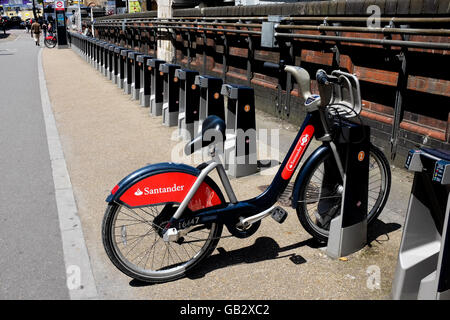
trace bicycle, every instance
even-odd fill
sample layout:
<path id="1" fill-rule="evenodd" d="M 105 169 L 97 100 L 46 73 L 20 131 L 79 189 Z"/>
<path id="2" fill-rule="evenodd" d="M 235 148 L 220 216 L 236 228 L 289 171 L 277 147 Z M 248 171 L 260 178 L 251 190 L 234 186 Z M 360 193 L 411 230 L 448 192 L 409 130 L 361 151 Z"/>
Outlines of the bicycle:
<path id="1" fill-rule="evenodd" d="M 55 47 L 57 43 L 57 39 L 55 35 L 49 35 L 45 37 L 44 42 L 45 46 L 49 48 L 53 48 Z"/>
<path id="2" fill-rule="evenodd" d="M 108 257 L 119 270 L 132 278 L 149 282 L 165 282 L 183 277 L 213 252 L 222 234 L 224 225 L 233 237 L 246 238 L 255 233 L 259 227 L 262 219 L 271 216 L 281 224 L 286 218 L 287 212 L 275 204 L 288 185 L 313 137 L 323 143 L 308 158 L 299 170 L 294 185 L 291 205 L 295 209 L 301 225 L 316 239 L 322 242 L 327 241 L 331 219 L 340 214 L 344 173 L 338 142 L 343 125 L 361 125 L 350 120 L 362 110 L 358 79 L 354 75 L 334 70 L 330 76 L 323 70 L 317 71 L 316 77 L 319 87 L 319 95 L 311 94 L 309 74 L 306 70 L 295 66 L 284 66 L 284 70 L 292 74 L 304 99 L 307 114 L 300 129 L 271 184 L 263 193 L 249 200 L 238 201 L 230 183 L 218 153 L 225 134 L 225 122 L 217 116 L 211 116 L 204 121 L 201 133 L 187 144 L 184 151 L 188 155 L 207 146 L 211 160 L 195 168 L 184 164 L 167 163 L 151 164 L 132 173 L 120 181 L 112 190 L 106 200 L 108 204 L 102 224 L 102 239 Z M 387 200 L 391 182 L 389 164 L 383 153 L 370 143 L 370 160 L 368 225 L 372 224 L 382 211 Z M 220 188 L 207 174 L 216 169 L 229 201 L 227 202 Z"/>

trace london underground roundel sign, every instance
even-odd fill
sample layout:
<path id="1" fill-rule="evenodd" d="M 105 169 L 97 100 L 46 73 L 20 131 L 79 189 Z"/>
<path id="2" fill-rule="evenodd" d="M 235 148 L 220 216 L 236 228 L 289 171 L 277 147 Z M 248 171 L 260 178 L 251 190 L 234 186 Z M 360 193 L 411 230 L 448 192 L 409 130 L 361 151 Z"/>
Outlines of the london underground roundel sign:
<path id="1" fill-rule="evenodd" d="M 55 1 L 55 9 L 58 10 L 64 10 L 64 1 Z"/>

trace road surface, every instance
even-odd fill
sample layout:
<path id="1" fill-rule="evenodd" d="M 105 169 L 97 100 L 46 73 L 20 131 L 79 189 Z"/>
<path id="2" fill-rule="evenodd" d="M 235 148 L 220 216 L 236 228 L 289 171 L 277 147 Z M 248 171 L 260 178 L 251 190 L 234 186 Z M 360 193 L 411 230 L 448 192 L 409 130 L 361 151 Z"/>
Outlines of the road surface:
<path id="1" fill-rule="evenodd" d="M 0 99 L 1 110 L 0 115 L 0 175 L 1 179 L 0 198 L 0 299 L 69 299 L 60 228 L 58 218 L 53 177 L 41 101 L 40 88 L 38 78 L 38 55 L 40 48 L 35 45 L 29 34 L 22 30 L 11 30 L 12 36 L 0 41 L 0 68 L 1 72 Z"/>

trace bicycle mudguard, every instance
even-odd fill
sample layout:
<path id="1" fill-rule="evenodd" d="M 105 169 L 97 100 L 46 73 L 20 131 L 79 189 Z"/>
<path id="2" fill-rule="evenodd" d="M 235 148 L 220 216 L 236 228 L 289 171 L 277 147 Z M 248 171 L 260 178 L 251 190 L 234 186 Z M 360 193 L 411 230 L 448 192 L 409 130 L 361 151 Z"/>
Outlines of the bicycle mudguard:
<path id="1" fill-rule="evenodd" d="M 310 155 L 301 168 L 299 173 L 296 178 L 293 189 L 292 196 L 292 201 L 291 206 L 295 209 L 297 205 L 299 194 L 300 188 L 305 181 L 307 174 L 311 168 L 317 160 L 322 154 L 327 152 L 331 152 L 330 146 L 324 144 L 319 147 Z"/>
<path id="2" fill-rule="evenodd" d="M 159 163 L 157 164 L 152 164 L 137 170 L 120 181 L 112 190 L 106 201 L 107 203 L 117 202 L 131 208 L 140 207 L 170 203 L 181 203 L 196 180 L 201 171 L 193 167 L 184 164 L 168 163 Z M 207 176 L 194 196 L 189 203 L 188 208 L 193 211 L 220 205 L 225 203 L 223 195 L 216 183 Z"/>

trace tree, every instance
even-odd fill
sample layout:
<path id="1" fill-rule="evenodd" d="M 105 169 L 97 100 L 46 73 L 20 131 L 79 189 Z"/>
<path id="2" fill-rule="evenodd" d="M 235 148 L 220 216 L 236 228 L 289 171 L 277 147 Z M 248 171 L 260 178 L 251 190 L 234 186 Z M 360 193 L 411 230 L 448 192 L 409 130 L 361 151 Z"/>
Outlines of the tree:
<path id="1" fill-rule="evenodd" d="M 37 19 L 37 12 L 35 2 L 35 0 L 32 0 L 33 12 L 34 19 Z M 37 0 L 38 4 L 44 5 L 43 4 L 43 0 Z"/>
<path id="2" fill-rule="evenodd" d="M 36 11 L 35 0 L 33 0 L 32 3 L 33 9 L 33 13 L 34 19 L 37 19 L 37 15 Z"/>

